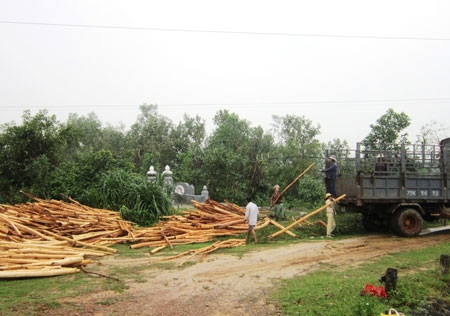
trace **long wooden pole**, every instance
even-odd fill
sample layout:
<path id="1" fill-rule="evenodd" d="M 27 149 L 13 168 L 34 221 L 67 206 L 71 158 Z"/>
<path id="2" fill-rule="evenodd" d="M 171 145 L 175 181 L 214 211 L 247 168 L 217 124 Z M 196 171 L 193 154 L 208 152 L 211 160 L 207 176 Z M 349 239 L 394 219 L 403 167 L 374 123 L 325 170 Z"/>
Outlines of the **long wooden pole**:
<path id="1" fill-rule="evenodd" d="M 270 223 L 277 227 L 281 229 L 284 229 L 285 227 L 277 222 L 271 219 L 270 218 Z M 296 237 L 296 235 L 290 231 L 288 230 L 287 229 L 286 234 L 287 234 L 293 237 Z"/>
<path id="2" fill-rule="evenodd" d="M 278 196 L 276 200 L 274 201 L 273 205 L 270 206 L 270 208 L 272 208 L 283 194 L 293 185 L 307 172 L 316 164 L 313 162 L 301 173 L 287 186 L 286 187 Z"/>
<path id="3" fill-rule="evenodd" d="M 324 205 L 318 209 L 302 217 L 293 223 L 281 230 L 268 236 L 269 240 L 270 239 L 277 236 L 281 234 L 298 224 L 310 217 L 318 213 L 323 210 L 327 207 L 327 204 Z M 337 198 L 333 200 L 336 202 L 337 202 L 342 199 L 347 195 L 344 194 L 340 196 Z"/>

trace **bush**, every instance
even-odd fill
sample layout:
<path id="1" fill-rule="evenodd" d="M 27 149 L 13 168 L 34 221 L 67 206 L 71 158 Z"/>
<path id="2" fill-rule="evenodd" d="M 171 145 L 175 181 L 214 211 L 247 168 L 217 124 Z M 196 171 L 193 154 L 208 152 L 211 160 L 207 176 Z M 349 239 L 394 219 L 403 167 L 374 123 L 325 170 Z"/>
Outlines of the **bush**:
<path id="1" fill-rule="evenodd" d="M 310 208 L 316 208 L 317 204 L 322 205 L 325 193 L 325 189 L 323 181 L 319 180 L 308 175 L 306 175 L 300 180 L 299 191 L 300 203 L 304 206 Z"/>
<path id="2" fill-rule="evenodd" d="M 158 221 L 160 217 L 171 213 L 171 197 L 169 192 L 165 190 L 162 184 L 162 179 L 159 179 L 155 182 L 148 182 L 145 176 L 120 170 L 115 170 L 103 176 L 101 190 L 100 190 L 103 201 L 104 207 L 110 209 L 120 211 L 122 218 L 133 222 L 142 226 L 149 226 Z"/>

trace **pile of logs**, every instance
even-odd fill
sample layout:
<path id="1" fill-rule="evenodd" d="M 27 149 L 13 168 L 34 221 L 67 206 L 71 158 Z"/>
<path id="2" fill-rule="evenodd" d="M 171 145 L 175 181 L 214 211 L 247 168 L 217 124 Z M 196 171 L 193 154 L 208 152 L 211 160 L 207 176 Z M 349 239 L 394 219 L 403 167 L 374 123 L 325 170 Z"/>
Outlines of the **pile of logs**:
<path id="1" fill-rule="evenodd" d="M 210 200 L 203 203 L 192 202 L 196 209 L 184 211 L 179 215 L 168 216 L 154 226 L 146 228 L 133 227 L 132 223 L 122 220 L 118 212 L 87 207 L 73 200 L 66 202 L 55 200 L 44 200 L 32 197 L 36 202 L 16 205 L 0 205 L 0 278 L 40 277 L 74 273 L 90 262 L 89 258 L 107 255 L 117 252 L 111 246 L 117 243 L 130 243 L 132 248 L 151 247 L 150 255 L 166 247 L 173 247 L 174 245 L 207 242 L 218 236 L 235 236 L 248 230 L 244 219 L 245 209 L 228 202 L 220 203 Z M 202 251 L 203 255 L 217 248 L 241 245 L 243 240 L 234 241 L 230 243 L 224 242 Z M 258 223 L 256 229 L 262 228 L 271 222 L 266 218 Z"/>
<path id="2" fill-rule="evenodd" d="M 145 228 L 135 231 L 135 237 L 134 244 L 130 246 L 133 249 L 144 247 L 156 248 L 151 252 L 156 253 L 156 249 L 167 246 L 172 247 L 177 244 L 185 244 L 207 242 L 218 236 L 235 236 L 247 231 L 248 226 L 245 222 L 245 209 L 229 202 L 219 203 L 212 200 L 208 200 L 202 204 L 195 201 L 190 201 L 196 209 L 192 210 L 182 211 L 180 215 L 169 216 L 164 218 L 165 220 L 149 228 Z M 257 224 L 255 229 L 259 229 L 269 224 L 269 219 L 267 218 Z"/>

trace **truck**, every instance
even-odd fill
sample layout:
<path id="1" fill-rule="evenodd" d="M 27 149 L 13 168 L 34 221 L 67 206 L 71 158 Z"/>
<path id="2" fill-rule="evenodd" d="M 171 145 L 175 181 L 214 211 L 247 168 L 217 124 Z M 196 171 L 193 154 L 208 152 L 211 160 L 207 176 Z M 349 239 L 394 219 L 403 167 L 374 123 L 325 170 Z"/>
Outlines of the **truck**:
<path id="1" fill-rule="evenodd" d="M 398 236 L 407 237 L 417 236 L 422 232 L 424 221 L 430 222 L 450 218 L 450 191 L 448 187 L 450 171 L 450 138 L 445 138 L 435 145 L 421 144 L 392 144 L 388 145 L 356 143 L 356 150 L 346 150 L 339 153 L 335 153 L 338 157 L 338 176 L 335 183 L 337 196 L 346 195 L 338 202 L 341 210 L 347 212 L 357 212 L 362 214 L 362 224 L 365 229 L 372 232 L 385 230 L 389 230 Z M 326 152 L 327 157 L 333 152 Z"/>

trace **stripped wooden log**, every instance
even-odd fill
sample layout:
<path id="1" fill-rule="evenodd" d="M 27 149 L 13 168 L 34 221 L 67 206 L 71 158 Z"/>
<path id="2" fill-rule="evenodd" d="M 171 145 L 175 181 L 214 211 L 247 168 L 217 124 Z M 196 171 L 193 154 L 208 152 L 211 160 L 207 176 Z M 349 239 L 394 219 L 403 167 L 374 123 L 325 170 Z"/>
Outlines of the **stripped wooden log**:
<path id="1" fill-rule="evenodd" d="M 30 269 L 22 270 L 0 271 L 0 278 L 22 278 L 43 277 L 56 276 L 68 274 L 72 274 L 81 271 L 77 268 L 59 268 L 55 269 L 48 269 L 28 270 Z"/>
<path id="2" fill-rule="evenodd" d="M 291 224 L 285 228 L 279 231 L 268 236 L 269 240 L 270 239 L 279 235 L 293 227 L 304 221 L 310 217 L 315 216 L 313 215 L 317 214 L 327 208 L 327 204 L 326 204 L 324 205 L 318 209 L 302 217 L 295 222 Z M 344 194 L 340 196 L 337 198 L 333 200 L 336 202 L 337 202 L 342 199 L 347 195 Z"/>

